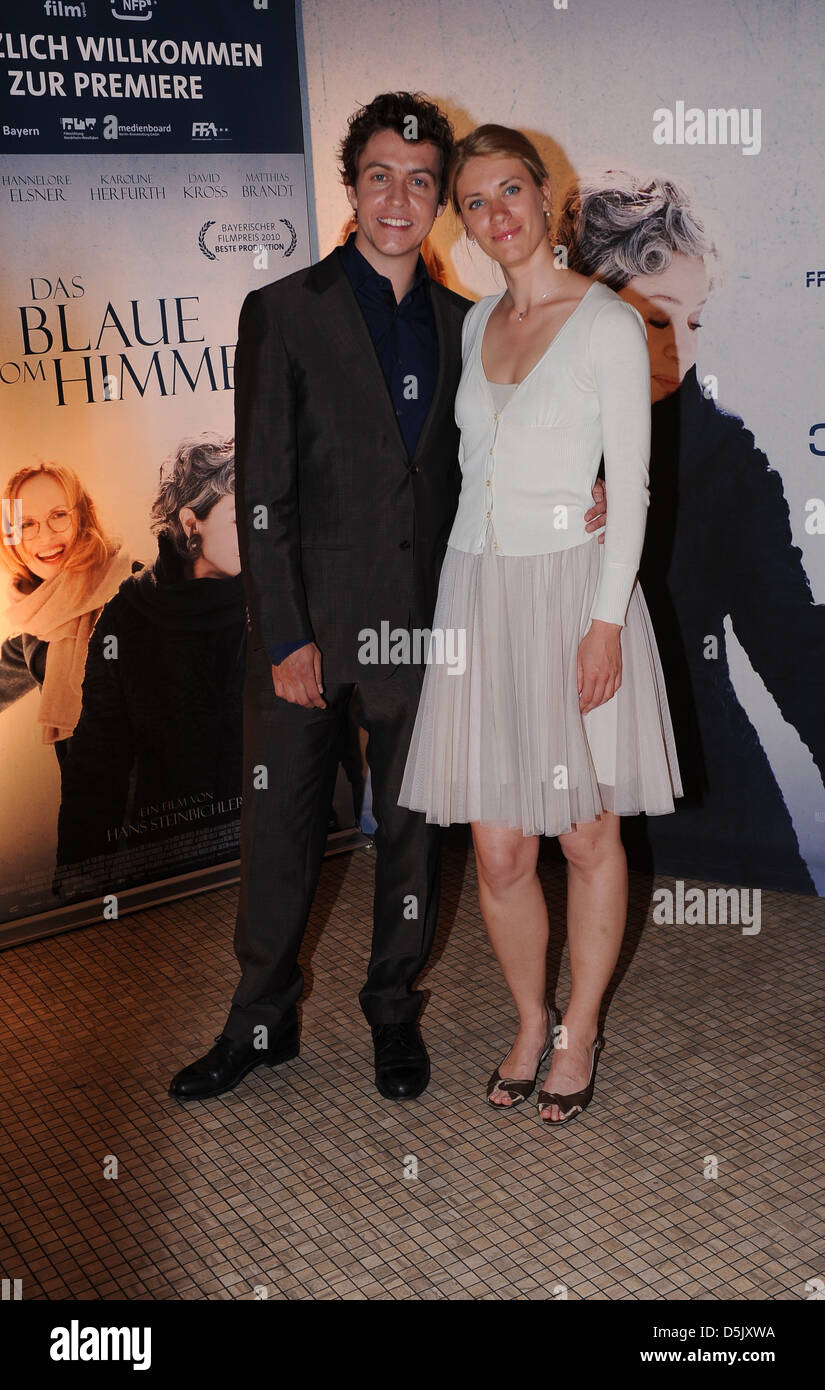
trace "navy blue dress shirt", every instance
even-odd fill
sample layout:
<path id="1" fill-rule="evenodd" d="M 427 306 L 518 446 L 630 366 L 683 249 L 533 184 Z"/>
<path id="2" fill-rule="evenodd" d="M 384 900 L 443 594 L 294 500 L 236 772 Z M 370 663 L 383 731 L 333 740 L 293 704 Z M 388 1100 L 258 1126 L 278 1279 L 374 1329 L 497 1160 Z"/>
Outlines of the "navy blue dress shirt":
<path id="1" fill-rule="evenodd" d="M 438 365 L 437 333 L 430 292 L 430 280 L 423 258 L 419 255 L 411 288 L 398 303 L 390 279 L 378 273 L 356 247 L 354 231 L 338 252 L 364 318 L 388 387 L 408 456 L 412 458 L 435 391 Z M 276 665 L 312 639 L 304 638 L 267 648 L 270 661 Z"/>

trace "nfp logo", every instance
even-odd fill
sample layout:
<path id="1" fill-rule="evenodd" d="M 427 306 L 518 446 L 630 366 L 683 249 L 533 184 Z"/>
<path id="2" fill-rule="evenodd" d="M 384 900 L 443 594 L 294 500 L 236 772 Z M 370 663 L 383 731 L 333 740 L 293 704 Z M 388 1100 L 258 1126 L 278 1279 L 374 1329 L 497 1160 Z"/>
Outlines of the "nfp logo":
<path id="1" fill-rule="evenodd" d="M 111 13 L 114 19 L 122 20 L 145 21 L 150 19 L 156 0 L 111 0 Z"/>

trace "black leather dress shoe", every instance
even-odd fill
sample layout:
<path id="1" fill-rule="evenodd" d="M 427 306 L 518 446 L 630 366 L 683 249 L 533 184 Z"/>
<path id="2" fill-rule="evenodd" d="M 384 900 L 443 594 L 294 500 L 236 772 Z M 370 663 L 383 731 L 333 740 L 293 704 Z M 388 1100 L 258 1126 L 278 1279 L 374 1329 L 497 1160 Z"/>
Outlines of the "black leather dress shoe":
<path id="1" fill-rule="evenodd" d="M 214 1047 L 202 1058 L 180 1071 L 173 1079 L 169 1088 L 169 1095 L 182 1100 L 203 1099 L 221 1094 L 234 1088 L 250 1071 L 261 1065 L 273 1066 L 299 1056 L 299 1033 L 297 1021 L 279 1035 L 274 1046 L 268 1050 L 257 1049 L 252 1044 L 234 1041 L 222 1034 L 217 1037 Z"/>
<path id="2" fill-rule="evenodd" d="M 430 1079 L 430 1062 L 428 1054 L 415 1022 L 382 1024 L 373 1026 L 372 1031 L 375 1053 L 375 1075 L 376 1087 L 381 1095 L 389 1099 L 413 1099 L 426 1089 Z"/>

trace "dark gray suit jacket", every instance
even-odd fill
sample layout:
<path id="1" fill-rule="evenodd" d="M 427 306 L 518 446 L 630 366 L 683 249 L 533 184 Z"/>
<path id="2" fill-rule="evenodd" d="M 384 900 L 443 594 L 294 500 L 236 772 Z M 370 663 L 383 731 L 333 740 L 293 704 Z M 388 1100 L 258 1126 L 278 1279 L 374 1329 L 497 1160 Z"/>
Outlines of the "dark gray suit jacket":
<path id="1" fill-rule="evenodd" d="M 337 250 L 315 265 L 249 294 L 242 306 L 235 362 L 235 417 L 237 521 L 253 654 L 262 667 L 261 651 L 312 634 L 322 653 L 324 683 L 357 681 L 365 672 L 358 664 L 359 630 L 431 625 L 440 569 L 460 492 L 459 439 L 453 404 L 461 370 L 460 330 L 470 302 L 433 281 L 431 291 L 438 341 L 438 376 L 432 403 L 412 458 L 408 455 L 378 357 Z M 394 667 L 372 668 L 388 676 Z"/>

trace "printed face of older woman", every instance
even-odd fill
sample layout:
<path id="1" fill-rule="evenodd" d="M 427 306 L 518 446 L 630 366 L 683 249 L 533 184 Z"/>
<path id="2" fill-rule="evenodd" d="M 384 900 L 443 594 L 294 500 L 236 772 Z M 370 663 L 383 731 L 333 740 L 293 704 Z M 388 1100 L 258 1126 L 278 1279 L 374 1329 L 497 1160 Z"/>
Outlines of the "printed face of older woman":
<path id="1" fill-rule="evenodd" d="M 235 497 L 227 494 L 218 500 L 205 518 L 196 521 L 196 527 L 202 538 L 202 550 L 193 565 L 193 578 L 237 576 L 241 568 L 236 524 Z M 181 509 L 182 523 L 187 510 L 194 519 L 194 514 L 188 509 Z"/>
<path id="2" fill-rule="evenodd" d="M 698 332 L 701 327 L 701 312 L 709 294 L 708 270 L 700 258 L 677 253 L 668 268 L 660 273 L 633 277 L 619 294 L 635 307 L 645 320 L 651 364 L 651 395 L 653 403 L 673 394 L 696 361 L 698 354 Z"/>
<path id="3" fill-rule="evenodd" d="M 77 512 L 70 507 L 62 486 L 54 476 L 43 473 L 28 479 L 20 488 L 18 496 L 22 504 L 22 538 L 18 548 L 18 553 L 31 572 L 40 579 L 50 579 L 62 569 L 77 539 Z"/>

